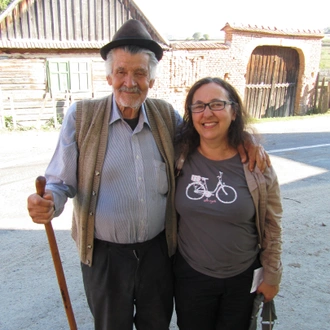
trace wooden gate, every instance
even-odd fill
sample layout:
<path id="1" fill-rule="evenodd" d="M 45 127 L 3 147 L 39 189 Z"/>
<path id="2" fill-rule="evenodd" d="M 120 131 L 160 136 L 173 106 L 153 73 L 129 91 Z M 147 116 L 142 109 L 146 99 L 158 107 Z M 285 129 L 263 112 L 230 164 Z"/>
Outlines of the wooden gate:
<path id="1" fill-rule="evenodd" d="M 248 113 L 255 118 L 292 116 L 294 113 L 294 108 L 296 93 L 296 89 L 299 66 L 299 56 L 295 49 L 290 48 L 271 46 L 260 46 L 255 49 L 252 54 L 247 69 L 245 95 L 245 103 Z"/>

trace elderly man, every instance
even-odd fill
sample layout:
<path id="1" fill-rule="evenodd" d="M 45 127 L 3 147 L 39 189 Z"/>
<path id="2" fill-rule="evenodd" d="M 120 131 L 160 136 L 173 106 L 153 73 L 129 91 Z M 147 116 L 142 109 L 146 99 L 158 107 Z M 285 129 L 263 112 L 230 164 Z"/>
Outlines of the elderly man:
<path id="1" fill-rule="evenodd" d="M 107 81 L 113 89 L 113 94 L 102 99 L 86 100 L 75 103 L 68 110 L 63 123 L 55 153 L 46 171 L 46 193 L 41 197 L 34 193 L 28 197 L 28 211 L 34 222 L 44 224 L 61 214 L 68 197 L 74 199 L 72 235 L 77 245 L 80 256 L 84 286 L 89 306 L 94 318 L 95 329 L 131 330 L 134 324 L 138 330 L 164 330 L 169 328 L 173 307 L 173 286 L 171 258 L 176 249 L 177 233 L 176 213 L 173 204 L 175 183 L 173 142 L 176 128 L 182 119 L 169 103 L 162 100 L 147 98 L 148 91 L 154 84 L 157 65 L 163 54 L 162 48 L 154 41 L 141 23 L 136 20 L 128 20 L 115 34 L 112 41 L 101 49 L 101 56 L 105 60 Z"/>

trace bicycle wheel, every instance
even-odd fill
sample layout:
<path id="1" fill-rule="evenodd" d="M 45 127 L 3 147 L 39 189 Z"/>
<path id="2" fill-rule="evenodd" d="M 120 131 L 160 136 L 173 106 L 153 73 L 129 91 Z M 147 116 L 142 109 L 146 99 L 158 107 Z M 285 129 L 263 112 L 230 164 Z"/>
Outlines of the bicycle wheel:
<path id="1" fill-rule="evenodd" d="M 203 198 L 205 193 L 205 189 L 203 185 L 201 183 L 197 182 L 193 182 L 189 184 L 186 189 L 186 195 L 189 199 L 194 200 L 198 200 Z"/>
<path id="2" fill-rule="evenodd" d="M 225 204 L 229 204 L 234 202 L 237 198 L 237 194 L 234 188 L 230 186 L 224 185 L 220 187 L 216 193 L 216 196 L 219 201 Z"/>

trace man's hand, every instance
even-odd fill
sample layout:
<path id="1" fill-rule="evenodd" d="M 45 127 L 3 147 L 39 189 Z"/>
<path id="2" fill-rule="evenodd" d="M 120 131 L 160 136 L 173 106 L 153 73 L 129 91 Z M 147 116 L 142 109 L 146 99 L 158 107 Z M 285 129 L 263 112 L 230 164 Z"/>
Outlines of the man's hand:
<path id="1" fill-rule="evenodd" d="M 244 141 L 244 145 L 240 145 L 237 149 L 240 155 L 240 156 L 242 163 L 249 162 L 249 163 L 248 167 L 251 172 L 255 167 L 256 164 L 263 174 L 266 168 L 271 166 L 271 162 L 269 156 L 265 150 L 262 145 L 258 144 L 254 141 L 251 140 L 253 139 L 249 139 Z"/>
<path id="2" fill-rule="evenodd" d="M 42 197 L 35 193 L 29 196 L 27 200 L 27 206 L 29 213 L 30 217 L 32 218 L 33 222 L 40 224 L 44 224 L 48 223 L 53 219 L 55 211 L 53 195 L 51 191 L 46 191 L 44 195 Z"/>
<path id="3" fill-rule="evenodd" d="M 264 296 L 264 302 L 266 302 L 270 301 L 276 296 L 279 291 L 279 285 L 269 285 L 264 282 L 262 282 L 257 289 L 257 294 L 262 293 Z"/>

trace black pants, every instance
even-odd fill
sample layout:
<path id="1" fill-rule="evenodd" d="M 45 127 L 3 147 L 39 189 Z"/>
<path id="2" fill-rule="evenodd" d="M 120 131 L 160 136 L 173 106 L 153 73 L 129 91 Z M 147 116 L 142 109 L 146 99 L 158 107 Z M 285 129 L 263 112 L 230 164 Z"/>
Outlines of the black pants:
<path id="1" fill-rule="evenodd" d="M 240 274 L 231 278 L 221 279 L 208 276 L 195 271 L 184 259 L 178 252 L 174 262 L 175 285 L 175 302 L 177 317 L 177 322 L 180 330 L 247 330 L 249 326 L 255 293 L 250 293 L 252 282 L 254 269 L 260 267 L 260 263 L 257 259 L 247 270 Z"/>
<path id="2" fill-rule="evenodd" d="M 96 330 L 133 330 L 133 322 L 138 330 L 168 330 L 173 310 L 173 277 L 171 260 L 168 256 L 166 240 L 163 232 L 153 239 L 144 243 L 128 244 L 118 244 L 95 240 L 93 263 L 92 267 L 82 264 L 82 271 L 85 290 L 89 306 L 93 315 Z"/>

